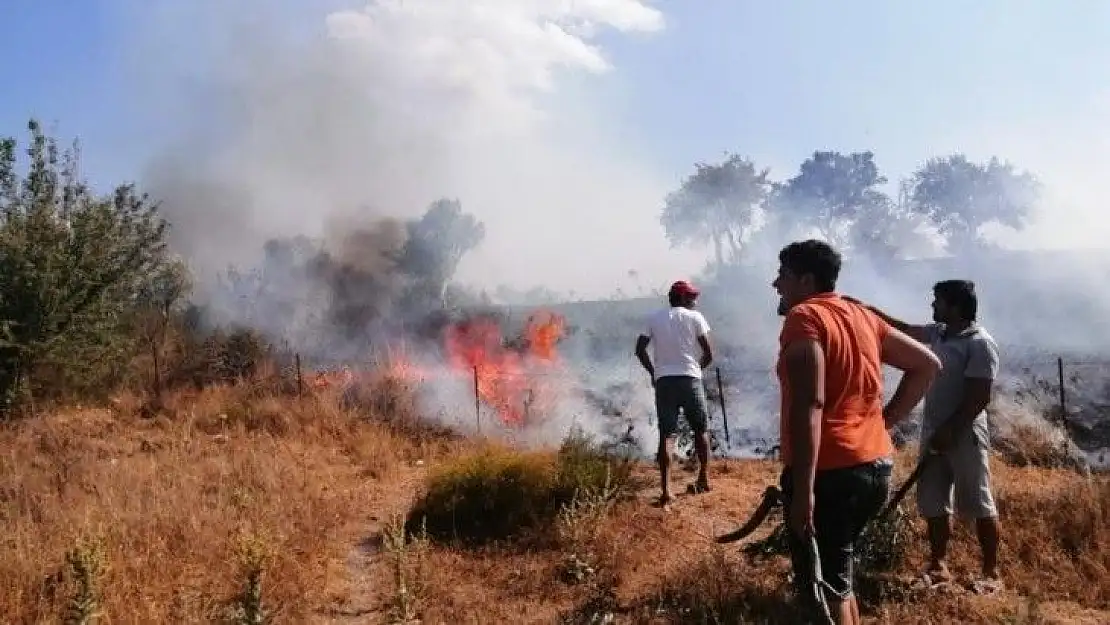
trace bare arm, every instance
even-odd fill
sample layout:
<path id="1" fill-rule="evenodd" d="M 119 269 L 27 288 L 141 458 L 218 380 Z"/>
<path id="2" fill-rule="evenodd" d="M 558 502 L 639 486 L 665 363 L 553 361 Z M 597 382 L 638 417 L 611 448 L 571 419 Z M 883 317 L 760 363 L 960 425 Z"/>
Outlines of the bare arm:
<path id="1" fill-rule="evenodd" d="M 711 344 L 709 340 L 708 334 L 697 336 L 697 340 L 702 349 L 702 356 L 699 363 L 701 368 L 704 369 L 708 367 L 713 361 L 713 352 Z"/>
<path id="2" fill-rule="evenodd" d="M 989 378 L 979 378 L 965 377 L 964 382 L 963 398 L 955 413 L 950 418 L 951 428 L 955 431 L 959 431 L 969 425 L 987 407 L 990 402 L 992 394 L 993 380 Z"/>
<path id="3" fill-rule="evenodd" d="M 888 429 L 906 418 L 923 397 L 941 367 L 941 363 L 933 352 L 907 334 L 895 328 L 891 328 L 883 338 L 881 346 L 881 356 L 883 362 L 904 372 L 893 395 L 884 410 L 884 419 Z"/>
<path id="4" fill-rule="evenodd" d="M 928 338 L 927 334 L 928 330 L 928 326 L 924 325 L 914 325 L 893 317 L 876 307 L 862 302 L 854 298 L 847 296 L 843 296 L 843 299 L 857 304 L 865 308 L 877 316 L 889 325 L 919 342 L 927 342 Z"/>
<path id="5" fill-rule="evenodd" d="M 654 381 L 654 368 L 651 362 L 647 349 L 650 342 L 650 337 L 646 335 L 640 335 L 637 339 L 635 350 L 635 354 L 641 364 Z"/>
<path id="6" fill-rule="evenodd" d="M 821 423 L 824 404 L 824 376 L 825 362 L 824 353 L 818 341 L 806 338 L 794 341 L 785 348 L 783 354 L 790 391 L 788 420 L 790 424 L 790 442 L 794 457 L 792 470 L 795 490 L 800 494 L 813 492 L 818 454 L 821 437 Z"/>

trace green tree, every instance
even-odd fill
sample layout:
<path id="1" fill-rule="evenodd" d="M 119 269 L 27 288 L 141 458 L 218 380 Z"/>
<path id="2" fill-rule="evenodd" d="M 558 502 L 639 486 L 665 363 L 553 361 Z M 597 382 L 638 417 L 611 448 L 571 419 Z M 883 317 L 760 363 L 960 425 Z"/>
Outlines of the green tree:
<path id="1" fill-rule="evenodd" d="M 32 375 L 41 365 L 47 365 L 62 378 L 69 379 L 73 371 L 82 371 L 85 382 L 123 370 L 117 363 L 129 355 L 135 341 L 126 327 L 142 290 L 167 262 L 164 239 L 167 224 L 157 215 L 157 206 L 130 185 L 122 185 L 106 196 L 97 196 L 78 176 L 78 146 L 61 152 L 55 139 L 47 137 L 36 120 L 30 120 L 26 173 L 22 176 L 17 168 L 15 137 L 0 140 L 0 327 L 4 331 L 0 343 L 0 398 L 7 409 L 19 390 L 35 391 Z"/>
<path id="2" fill-rule="evenodd" d="M 888 181 L 880 173 L 871 151 L 857 152 L 845 155 L 835 151 L 817 151 L 800 165 L 798 174 L 776 189 L 773 204 L 774 217 L 781 222 L 814 229 L 826 240 L 838 246 L 845 246 L 851 242 L 853 225 L 862 218 L 872 220 L 889 206 L 890 200 L 878 187 Z"/>
<path id="3" fill-rule="evenodd" d="M 767 197 L 772 187 L 767 169 L 757 170 L 750 160 L 734 154 L 727 154 L 725 160 L 718 164 L 695 163 L 695 172 L 684 180 L 680 188 L 666 196 L 660 221 L 672 246 L 712 244 L 717 268 L 722 267 L 727 261 L 738 259 L 747 236 L 751 231 L 757 211 Z"/>
<path id="4" fill-rule="evenodd" d="M 913 175 L 912 205 L 915 212 L 932 223 L 945 238 L 950 252 L 961 253 L 987 247 L 980 228 L 990 222 L 1017 229 L 1023 228 L 1040 193 L 1040 183 L 1029 173 L 1015 171 L 1014 166 L 994 158 L 985 163 L 974 163 L 961 154 L 928 159 Z"/>
<path id="5" fill-rule="evenodd" d="M 850 231 L 850 240 L 853 248 L 881 263 L 925 253 L 931 253 L 933 247 L 922 229 L 925 220 L 912 210 L 910 199 L 912 184 L 907 180 L 901 180 L 899 186 L 899 192 L 896 200 L 882 196 L 876 197 L 874 201 L 866 203 L 853 222 Z"/>

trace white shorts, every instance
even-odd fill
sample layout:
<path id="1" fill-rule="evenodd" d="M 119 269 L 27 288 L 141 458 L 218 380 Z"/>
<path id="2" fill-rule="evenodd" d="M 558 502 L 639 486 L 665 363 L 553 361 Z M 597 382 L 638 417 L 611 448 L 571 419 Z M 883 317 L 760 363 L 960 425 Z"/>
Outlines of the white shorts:
<path id="1" fill-rule="evenodd" d="M 989 446 L 987 441 L 972 428 L 962 434 L 947 453 L 932 458 L 922 472 L 916 487 L 917 503 L 920 514 L 927 518 L 945 517 L 953 514 L 953 502 L 960 517 L 972 520 L 997 517 L 998 513 L 993 495 L 989 462 Z"/>

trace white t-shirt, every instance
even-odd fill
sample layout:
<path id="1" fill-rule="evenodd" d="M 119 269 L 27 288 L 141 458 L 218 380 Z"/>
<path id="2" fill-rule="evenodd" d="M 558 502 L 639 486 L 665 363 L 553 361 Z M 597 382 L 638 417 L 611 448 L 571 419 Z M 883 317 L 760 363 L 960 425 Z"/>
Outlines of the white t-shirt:
<path id="1" fill-rule="evenodd" d="M 646 330 L 644 334 L 650 338 L 650 346 L 653 350 L 652 358 L 656 380 L 665 376 L 691 376 L 699 379 L 703 376 L 699 361 L 702 350 L 696 338 L 708 334 L 710 328 L 705 318 L 700 312 L 683 307 L 672 307 L 657 311 L 648 317 Z"/>

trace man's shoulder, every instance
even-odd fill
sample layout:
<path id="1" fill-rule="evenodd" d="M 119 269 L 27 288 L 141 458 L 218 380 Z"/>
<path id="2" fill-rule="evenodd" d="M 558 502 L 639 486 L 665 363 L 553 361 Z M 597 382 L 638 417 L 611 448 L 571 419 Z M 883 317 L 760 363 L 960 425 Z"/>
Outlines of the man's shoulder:
<path id="1" fill-rule="evenodd" d="M 991 333 L 985 328 L 977 324 L 974 331 L 970 333 L 967 339 L 969 343 L 981 345 L 997 351 L 998 347 L 997 342 Z"/>
<path id="2" fill-rule="evenodd" d="M 690 318 L 701 322 L 705 322 L 706 318 L 704 314 L 700 311 L 693 309 L 683 309 L 683 314 Z"/>

